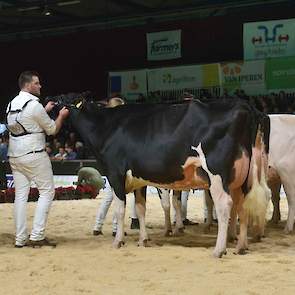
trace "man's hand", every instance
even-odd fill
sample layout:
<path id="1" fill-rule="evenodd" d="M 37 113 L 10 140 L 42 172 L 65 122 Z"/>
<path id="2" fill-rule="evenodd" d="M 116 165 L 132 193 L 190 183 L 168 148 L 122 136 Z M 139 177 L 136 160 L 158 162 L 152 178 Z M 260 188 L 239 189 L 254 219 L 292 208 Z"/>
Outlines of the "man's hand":
<path id="1" fill-rule="evenodd" d="M 63 117 L 61 118 L 64 119 L 69 115 L 69 110 L 65 107 L 63 107 L 59 112 L 59 116 Z"/>
<path id="2" fill-rule="evenodd" d="M 53 101 L 49 101 L 45 107 L 46 112 L 48 113 L 54 108 L 55 104 Z"/>

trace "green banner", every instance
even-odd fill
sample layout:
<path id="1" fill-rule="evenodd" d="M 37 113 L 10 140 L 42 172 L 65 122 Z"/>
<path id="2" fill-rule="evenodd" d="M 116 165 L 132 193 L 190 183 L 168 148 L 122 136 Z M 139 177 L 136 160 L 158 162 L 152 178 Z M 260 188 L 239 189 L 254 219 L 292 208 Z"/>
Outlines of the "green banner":
<path id="1" fill-rule="evenodd" d="M 285 58 L 278 58 L 266 60 L 266 81 L 267 89 L 284 89 L 295 88 L 295 57 L 289 57 Z"/>

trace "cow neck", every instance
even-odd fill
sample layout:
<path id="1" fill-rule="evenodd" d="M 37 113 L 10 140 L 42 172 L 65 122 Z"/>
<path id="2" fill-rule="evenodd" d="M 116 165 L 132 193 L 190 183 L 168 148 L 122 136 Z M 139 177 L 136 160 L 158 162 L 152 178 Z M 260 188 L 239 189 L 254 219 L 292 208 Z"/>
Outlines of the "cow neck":
<path id="1" fill-rule="evenodd" d="M 98 141 L 101 141 L 102 137 L 103 136 L 95 136 L 97 135 L 103 135 L 106 128 L 106 117 L 104 114 L 100 112 L 96 112 L 95 115 L 84 110 L 84 111 L 77 109 L 71 109 L 70 112 L 70 116 L 71 122 L 74 127 L 78 132 L 83 139 L 83 140 L 88 142 L 91 144 L 93 141 L 93 137 L 95 137 L 96 144 L 96 146 Z M 94 132 L 96 134 L 93 134 L 93 130 Z"/>

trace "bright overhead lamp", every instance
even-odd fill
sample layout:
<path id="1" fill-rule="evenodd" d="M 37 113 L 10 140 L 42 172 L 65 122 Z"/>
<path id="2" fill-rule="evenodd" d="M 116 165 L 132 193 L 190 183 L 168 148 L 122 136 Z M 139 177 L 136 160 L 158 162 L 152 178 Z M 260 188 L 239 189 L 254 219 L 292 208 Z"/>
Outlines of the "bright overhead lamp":
<path id="1" fill-rule="evenodd" d="M 45 4 L 44 9 L 42 14 L 46 16 L 51 16 L 52 14 L 51 10 L 49 8 L 47 4 L 46 6 Z"/>

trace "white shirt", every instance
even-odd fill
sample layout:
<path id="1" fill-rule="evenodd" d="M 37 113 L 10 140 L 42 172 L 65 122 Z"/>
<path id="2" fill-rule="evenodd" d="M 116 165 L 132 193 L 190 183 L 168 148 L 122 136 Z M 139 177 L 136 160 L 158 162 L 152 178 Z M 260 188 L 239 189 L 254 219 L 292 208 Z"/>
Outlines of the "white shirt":
<path id="1" fill-rule="evenodd" d="M 45 132 L 47 135 L 51 135 L 55 133 L 56 127 L 55 122 L 48 115 L 45 109 L 39 101 L 39 98 L 27 92 L 20 91 L 18 96 L 15 97 L 11 102 L 11 110 L 17 109 L 22 107 L 26 101 L 31 100 L 21 112 L 18 120 L 25 128 L 28 132 L 32 132 L 34 133 L 16 137 L 9 135 L 9 140 L 8 157 L 19 157 L 34 151 L 45 149 Z"/>

